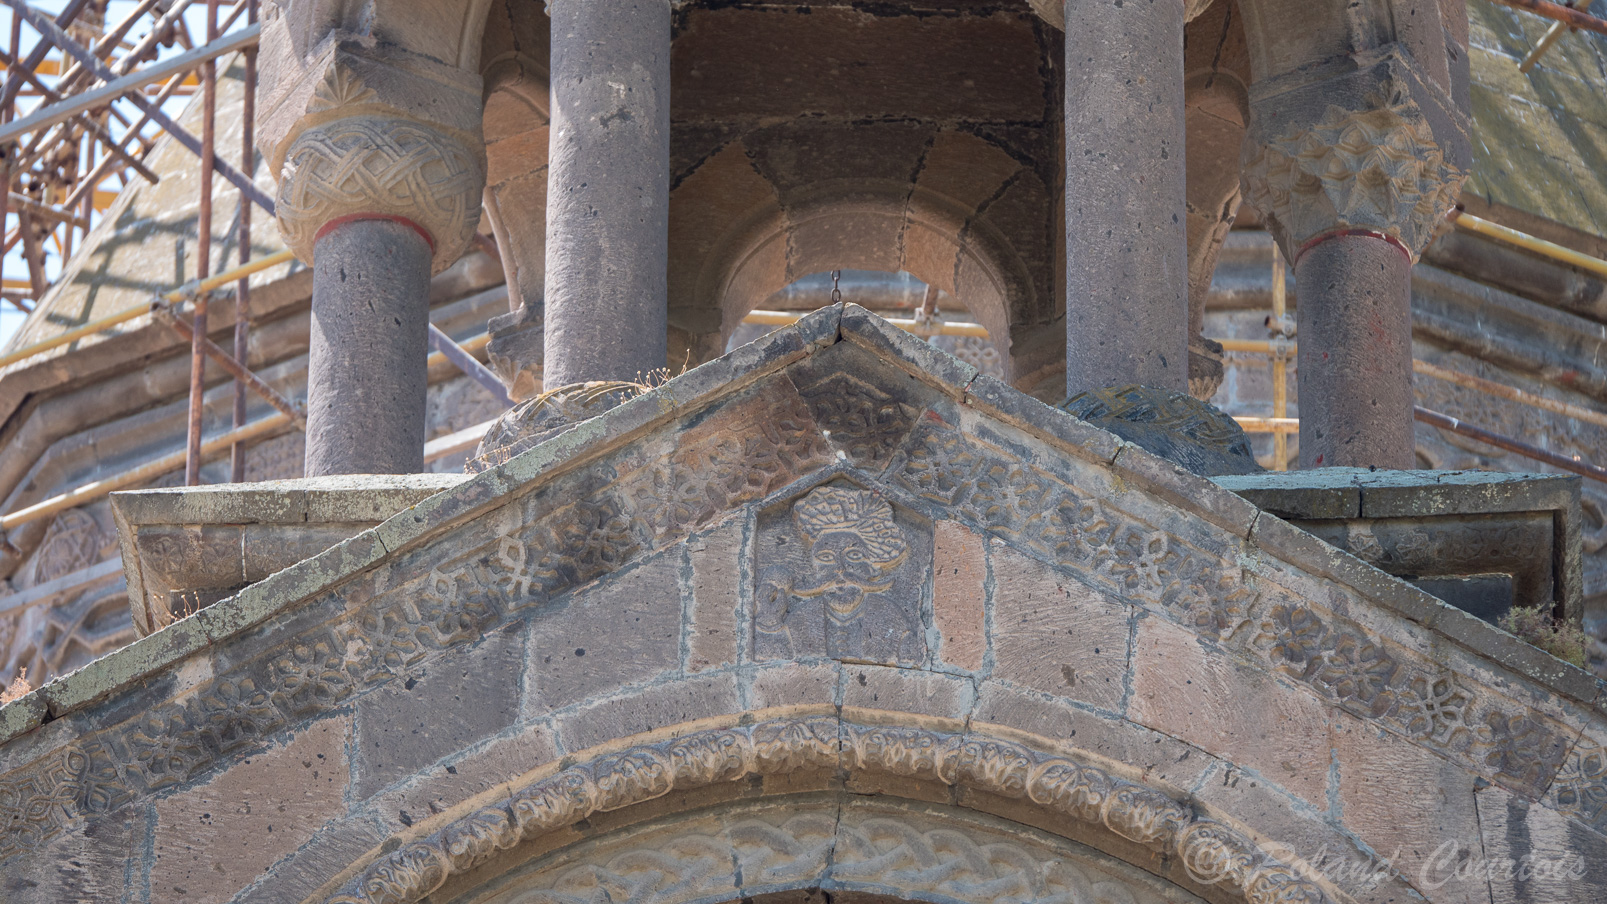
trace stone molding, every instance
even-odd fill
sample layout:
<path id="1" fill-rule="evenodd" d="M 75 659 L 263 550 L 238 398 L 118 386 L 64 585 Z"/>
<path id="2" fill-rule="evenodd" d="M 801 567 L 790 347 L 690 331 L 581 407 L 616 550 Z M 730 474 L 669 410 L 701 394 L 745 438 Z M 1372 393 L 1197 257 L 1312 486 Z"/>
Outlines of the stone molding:
<path id="1" fill-rule="evenodd" d="M 385 854 L 376 849 L 332 895 L 316 894 L 304 904 L 411 904 L 503 852 L 572 826 L 596 814 L 620 810 L 681 791 L 808 771 L 839 770 L 851 776 L 883 776 L 919 780 L 1025 802 L 1047 813 L 1179 860 L 1193 882 L 1226 890 L 1236 900 L 1316 903 L 1338 900 L 1330 892 L 1260 848 L 1243 829 L 1197 814 L 1193 807 L 1165 790 L 1125 778 L 1075 756 L 1053 753 L 982 731 L 951 732 L 922 726 L 862 724 L 830 716 L 784 718 L 721 728 L 709 728 L 595 757 L 555 771 L 545 769 L 494 794 L 502 800 L 469 812 Z"/>
<path id="2" fill-rule="evenodd" d="M 1195 635 L 1220 652 L 1488 780 L 1600 830 L 1607 825 L 1607 758 L 1600 753 L 1601 713 L 1595 680 L 1335 550 L 1223 491 L 992 381 L 851 305 L 821 312 L 586 422 L 521 456 L 378 527 L 0 709 L 1 752 L 0 813 L 24 814 L 0 839 L 0 860 L 37 852 L 51 840 L 153 794 L 188 786 L 286 730 L 333 712 L 423 663 L 436 661 L 571 591 L 718 523 L 742 507 L 787 502 L 840 475 L 887 491 L 893 504 L 958 522 Z M 843 402 L 845 364 L 872 394 L 851 405 Z M 195 679 L 180 696 L 154 678 L 181 672 Z M 245 641 L 241 632 L 270 624 L 269 641 Z M 17 736 L 40 726 L 48 710 L 55 726 L 26 739 Z M 122 709 L 89 709 L 113 693 Z"/>
<path id="3" fill-rule="evenodd" d="M 474 897 L 462 904 L 496 901 L 523 904 L 571 904 L 602 900 L 660 904 L 742 900 L 789 891 L 869 892 L 907 901 L 957 901 L 1077 904 L 1178 904 L 1184 898 L 1139 869 L 1018 827 L 970 817 L 964 810 L 870 799 L 795 801 L 720 808 L 711 814 L 673 817 L 606 838 L 502 883 L 517 889 L 512 896 Z"/>
<path id="4" fill-rule="evenodd" d="M 1415 262 L 1455 203 L 1469 172 L 1455 161 L 1461 156 L 1447 147 L 1403 80 L 1385 77 L 1369 97 L 1370 105 L 1325 104 L 1320 115 L 1302 118 L 1306 108 L 1278 123 L 1261 122 L 1259 131 L 1272 137 L 1245 142 L 1243 181 L 1246 201 L 1263 213 L 1287 260 L 1294 262 L 1309 243 L 1327 234 L 1360 229 L 1381 234 L 1401 246 Z M 1266 117 L 1265 109 L 1256 109 L 1256 115 Z"/>
<path id="5" fill-rule="evenodd" d="M 444 130 L 412 118 L 381 112 L 363 112 L 317 123 L 301 131 L 287 151 L 280 173 L 276 216 L 285 241 L 303 262 L 311 264 L 317 235 L 328 225 L 340 219 L 367 216 L 407 220 L 427 236 L 433 249 L 432 272 L 440 272 L 462 256 L 478 228 L 485 175 L 484 148 L 474 149 Z M 335 66 L 309 105 L 309 114 L 362 106 L 374 96 L 355 75 Z"/>
<path id="6" fill-rule="evenodd" d="M 1046 22 L 1058 30 L 1065 31 L 1065 7 L 1070 0 L 1028 0 L 1031 7 Z M 1215 0 L 1182 0 L 1185 4 L 1185 22 L 1190 21 L 1203 13 Z"/>

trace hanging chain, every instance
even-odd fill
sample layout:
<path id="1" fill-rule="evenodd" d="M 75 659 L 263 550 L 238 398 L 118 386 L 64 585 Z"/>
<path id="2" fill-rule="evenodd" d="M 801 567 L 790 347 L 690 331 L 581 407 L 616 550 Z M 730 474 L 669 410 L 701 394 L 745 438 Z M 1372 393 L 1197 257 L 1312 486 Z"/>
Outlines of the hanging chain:
<path id="1" fill-rule="evenodd" d="M 839 285 L 842 270 L 834 270 L 831 272 L 832 282 L 831 304 L 835 305 L 841 303 L 842 297 Z"/>

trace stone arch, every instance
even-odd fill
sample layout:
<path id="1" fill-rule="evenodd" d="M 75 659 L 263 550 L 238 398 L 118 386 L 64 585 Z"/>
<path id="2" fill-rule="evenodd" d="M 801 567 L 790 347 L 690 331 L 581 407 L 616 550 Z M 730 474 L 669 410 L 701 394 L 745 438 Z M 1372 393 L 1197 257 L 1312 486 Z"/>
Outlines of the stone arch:
<path id="1" fill-rule="evenodd" d="M 983 904 L 1003 900 L 1018 902 L 1059 901 L 1071 904 L 1198 904 L 1200 898 L 1165 880 L 1069 839 L 996 817 L 944 803 L 911 801 L 903 798 L 810 794 L 717 804 L 694 814 L 677 814 L 637 824 L 556 850 L 452 899 L 457 904 L 551 904 L 606 892 L 611 900 L 631 900 L 649 904 L 684 904 L 712 900 L 791 900 L 817 890 L 835 900 Z"/>
<path id="2" fill-rule="evenodd" d="M 487 182 L 482 205 L 498 246 L 509 291 L 509 311 L 519 312 L 526 330 L 539 325 L 545 284 L 547 174 L 549 154 L 550 88 L 550 20 L 538 5 L 498 4 L 487 15 L 479 56 L 484 102 L 483 124 L 487 161 Z M 500 347 L 493 351 L 492 360 L 520 396 L 529 389 L 518 382 L 520 366 L 531 362 L 508 360 Z M 539 361 L 539 347 L 525 351 Z M 539 331 L 529 338 L 528 345 L 539 341 Z"/>
<path id="3" fill-rule="evenodd" d="M 1147 773 L 1040 736 L 999 726 L 852 708 L 792 707 L 687 723 L 611 742 L 533 771 L 369 852 L 305 904 L 412 904 L 426 898 L 446 901 L 489 882 L 527 856 L 553 851 L 594 832 L 627 831 L 633 823 L 719 804 L 830 791 L 937 802 L 958 811 L 989 813 L 1096 850 L 1177 888 L 1216 901 L 1335 901 L 1336 887 L 1308 864 L 1298 870 L 1259 845 L 1253 832 L 1193 800 L 1146 780 Z"/>
<path id="4" fill-rule="evenodd" d="M 831 269 L 905 271 L 957 298 L 984 328 L 1006 362 L 1010 362 L 1011 330 L 1020 313 L 1036 305 L 1036 291 L 1028 268 L 1002 231 L 976 216 L 974 209 L 946 194 L 902 183 L 843 180 L 815 185 L 782 201 L 775 196 L 751 209 L 716 240 L 688 288 L 683 304 L 706 298 L 713 306 L 716 319 L 705 322 L 707 335 L 695 348 L 721 350 L 747 313 L 768 296 L 804 276 Z M 678 306 L 672 287 L 671 308 Z"/>

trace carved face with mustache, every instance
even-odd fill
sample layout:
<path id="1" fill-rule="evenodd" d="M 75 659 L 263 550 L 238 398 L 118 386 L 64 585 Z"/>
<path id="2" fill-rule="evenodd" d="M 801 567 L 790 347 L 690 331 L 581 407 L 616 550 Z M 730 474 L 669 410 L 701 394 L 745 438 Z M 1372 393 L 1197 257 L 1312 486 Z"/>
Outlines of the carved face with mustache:
<path id="1" fill-rule="evenodd" d="M 887 502 L 865 492 L 839 487 L 825 487 L 815 490 L 794 506 L 794 519 L 808 546 L 810 574 L 794 580 L 792 591 L 801 598 L 823 597 L 830 618 L 841 623 L 856 617 L 867 595 L 886 591 L 893 586 L 892 572 L 904 561 L 909 552 Z"/>

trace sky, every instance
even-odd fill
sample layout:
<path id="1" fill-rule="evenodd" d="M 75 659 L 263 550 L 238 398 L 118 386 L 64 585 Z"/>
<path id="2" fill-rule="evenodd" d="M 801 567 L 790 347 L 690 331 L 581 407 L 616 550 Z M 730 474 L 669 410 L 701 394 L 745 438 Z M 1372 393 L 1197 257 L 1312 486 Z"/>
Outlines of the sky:
<path id="1" fill-rule="evenodd" d="M 0 345 L 8 342 L 27 316 L 11 303 L 0 303 Z M 184 14 L 190 32 L 197 44 L 204 43 L 206 31 L 206 1 L 198 0 Z M 12 280 L 28 278 L 28 269 L 22 257 L 19 245 L 3 259 L 3 277 Z M 136 8 L 134 0 L 110 0 L 105 21 L 108 26 L 116 25 Z M 0 44 L 9 54 L 9 42 L 14 14 L 9 7 L 0 7 Z M 23 57 L 37 44 L 39 34 L 24 22 L 21 29 L 21 47 Z M 32 5 L 37 9 L 55 15 L 63 9 L 68 0 L 33 0 Z M 170 98 L 162 109 L 176 119 L 190 100 L 186 95 Z M 145 35 L 154 16 L 148 15 L 128 33 L 127 41 L 137 41 Z M 47 246 L 47 271 L 52 278 L 59 270 L 62 261 L 53 246 Z M 19 117 L 32 111 L 40 101 L 36 96 L 19 98 L 16 112 Z M 183 45 L 175 43 L 172 47 L 162 48 L 157 55 L 159 59 L 185 52 Z M 137 118 L 137 110 L 125 100 L 116 106 L 131 118 Z M 115 179 L 108 179 L 97 187 L 116 191 L 120 183 Z M 225 20 L 232 5 L 221 5 L 220 20 Z M 243 15 L 230 30 L 240 29 L 244 21 Z M 53 50 L 49 59 L 61 57 L 60 50 Z M 10 216 L 7 227 L 15 226 L 15 216 Z M 112 131 L 119 135 L 119 129 L 114 124 Z"/>

